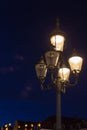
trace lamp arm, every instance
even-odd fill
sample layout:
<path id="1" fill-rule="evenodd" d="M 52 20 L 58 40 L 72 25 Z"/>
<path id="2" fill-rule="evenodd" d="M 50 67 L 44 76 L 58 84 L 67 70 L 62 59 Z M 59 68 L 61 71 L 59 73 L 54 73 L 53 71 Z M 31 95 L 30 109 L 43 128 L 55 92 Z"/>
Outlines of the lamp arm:
<path id="1" fill-rule="evenodd" d="M 50 90 L 54 87 L 51 86 L 55 85 L 51 82 L 46 86 L 47 85 L 44 85 L 43 81 L 41 84 L 41 90 Z"/>
<path id="2" fill-rule="evenodd" d="M 78 79 L 76 79 L 74 83 L 69 82 L 67 83 L 66 84 L 67 87 L 73 87 L 77 85 L 78 81 Z"/>
<path id="3" fill-rule="evenodd" d="M 78 76 L 79 76 L 76 72 L 75 74 L 75 79 L 73 83 L 70 81 L 65 83 L 66 87 L 73 87 L 77 85 L 78 81 Z"/>

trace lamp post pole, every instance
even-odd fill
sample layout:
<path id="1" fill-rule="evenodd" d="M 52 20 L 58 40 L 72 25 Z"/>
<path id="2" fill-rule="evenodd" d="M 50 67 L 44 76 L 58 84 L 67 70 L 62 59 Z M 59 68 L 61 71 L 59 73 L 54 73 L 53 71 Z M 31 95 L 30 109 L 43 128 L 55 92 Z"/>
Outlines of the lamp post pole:
<path id="1" fill-rule="evenodd" d="M 45 62 L 43 57 L 42 57 L 39 63 L 35 66 L 37 77 L 40 79 L 41 85 L 42 90 L 48 90 L 55 86 L 56 90 L 56 130 L 60 130 L 62 129 L 61 124 L 61 92 L 65 93 L 66 87 L 72 87 L 76 85 L 77 85 L 78 77 L 79 74 L 81 70 L 83 61 L 83 58 L 79 56 L 74 52 L 72 56 L 68 59 L 69 67 L 68 67 L 65 65 L 63 57 L 62 58 L 64 44 L 65 40 L 64 34 L 59 30 L 58 26 L 57 26 L 56 30 L 52 33 L 52 35 L 50 39 L 53 50 L 47 51 L 45 54 Z M 45 78 L 46 80 L 47 73 L 51 75 L 50 78 L 51 82 L 46 86 L 44 86 Z M 70 74 L 74 76 L 73 80 L 74 80 L 73 82 L 71 81 Z M 56 24 L 58 25 L 60 24 Z"/>
<path id="2" fill-rule="evenodd" d="M 61 93 L 59 89 L 57 87 L 56 92 L 56 130 L 61 130 Z"/>

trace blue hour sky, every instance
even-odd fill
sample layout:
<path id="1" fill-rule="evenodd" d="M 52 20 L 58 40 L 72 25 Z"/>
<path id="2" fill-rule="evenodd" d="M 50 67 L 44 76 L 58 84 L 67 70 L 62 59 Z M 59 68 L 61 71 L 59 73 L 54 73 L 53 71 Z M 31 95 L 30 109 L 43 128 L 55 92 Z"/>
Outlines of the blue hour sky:
<path id="1" fill-rule="evenodd" d="M 84 60 L 82 71 L 79 78 L 78 84 L 76 87 L 67 89 L 66 94 L 62 94 L 62 115 L 70 117 L 78 117 L 83 119 L 87 119 L 87 81 L 87 63 L 86 59 L 87 55 L 87 12 L 86 3 L 81 2 L 67 1 L 67 2 L 55 0 L 53 2 L 44 0 L 40 1 L 17 0 L 13 1 L 8 0 L 3 0 L 0 4 L 0 126 L 4 124 L 9 122 L 13 122 L 17 120 L 38 121 L 43 120 L 49 116 L 55 115 L 56 111 L 56 95 L 55 90 L 49 91 L 40 91 L 40 85 L 39 81 L 36 76 L 35 69 L 35 65 L 38 62 L 41 55 L 44 55 L 45 52 L 50 49 L 49 34 L 54 30 L 56 22 L 56 18 L 59 17 L 60 21 L 60 28 L 67 33 L 68 42 L 65 45 L 64 51 L 71 53 L 73 48 L 76 48 L 82 56 Z"/>

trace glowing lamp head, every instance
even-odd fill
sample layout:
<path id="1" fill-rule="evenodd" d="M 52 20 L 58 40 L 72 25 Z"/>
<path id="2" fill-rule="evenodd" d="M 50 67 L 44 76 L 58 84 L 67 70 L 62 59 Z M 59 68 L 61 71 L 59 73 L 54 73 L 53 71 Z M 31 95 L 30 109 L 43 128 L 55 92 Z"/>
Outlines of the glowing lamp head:
<path id="1" fill-rule="evenodd" d="M 40 127 L 41 127 L 41 123 L 38 123 L 37 126 Z"/>
<path id="2" fill-rule="evenodd" d="M 64 43 L 65 39 L 64 36 L 60 35 L 53 35 L 50 39 L 52 45 L 54 46 L 56 51 L 61 51 L 62 52 L 63 51 Z"/>
<path id="3" fill-rule="evenodd" d="M 34 124 L 32 122 L 31 127 L 34 127 Z"/>
<path id="4" fill-rule="evenodd" d="M 61 81 L 64 82 L 69 80 L 70 70 L 71 69 L 67 68 L 63 67 L 65 68 L 60 68 L 59 71 L 59 76 Z"/>
<path id="5" fill-rule="evenodd" d="M 26 127 L 29 125 L 25 124 L 25 128 Z"/>
<path id="6" fill-rule="evenodd" d="M 81 71 L 83 60 L 81 57 L 77 56 L 72 56 L 74 57 L 69 58 L 69 62 L 71 70 L 74 72 L 74 71 L 78 73 Z"/>

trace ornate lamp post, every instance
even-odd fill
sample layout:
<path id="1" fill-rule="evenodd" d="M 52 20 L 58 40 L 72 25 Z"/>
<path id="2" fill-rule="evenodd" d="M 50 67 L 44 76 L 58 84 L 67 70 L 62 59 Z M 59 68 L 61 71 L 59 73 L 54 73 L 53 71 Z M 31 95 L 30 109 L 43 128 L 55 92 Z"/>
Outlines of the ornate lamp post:
<path id="1" fill-rule="evenodd" d="M 78 78 L 80 72 L 82 67 L 83 59 L 74 52 L 72 56 L 68 59 L 69 67 L 69 68 L 65 65 L 64 60 L 62 56 L 63 54 L 63 50 L 65 41 L 65 37 L 63 32 L 60 30 L 59 29 L 59 23 L 57 20 L 57 26 L 53 33 L 52 34 L 50 40 L 52 47 L 52 49 L 51 50 L 46 52 L 45 55 L 45 61 L 43 57 L 41 57 L 40 61 L 35 67 L 37 76 L 40 80 L 41 84 L 41 88 L 42 90 L 46 89 L 49 90 L 54 87 L 55 87 L 56 91 L 57 102 L 56 111 L 56 130 L 61 130 L 61 92 L 65 93 L 66 88 L 68 87 L 75 86 L 77 84 Z M 44 84 L 45 80 L 48 75 L 50 75 L 50 83 L 46 86 L 44 88 Z M 73 76 L 73 78 L 69 78 L 71 77 L 72 74 Z"/>

